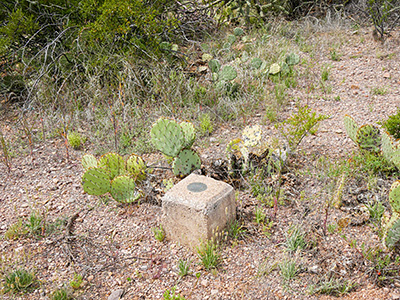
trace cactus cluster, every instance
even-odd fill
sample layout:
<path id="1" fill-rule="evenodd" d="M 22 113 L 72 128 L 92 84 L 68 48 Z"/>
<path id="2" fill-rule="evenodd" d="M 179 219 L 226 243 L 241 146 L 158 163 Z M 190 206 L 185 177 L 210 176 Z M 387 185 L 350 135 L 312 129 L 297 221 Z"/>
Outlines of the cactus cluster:
<path id="1" fill-rule="evenodd" d="M 400 145 L 394 141 L 392 137 L 388 132 L 384 131 L 382 134 L 382 143 L 381 147 L 382 151 L 382 155 L 389 161 L 392 162 L 400 171 Z"/>
<path id="2" fill-rule="evenodd" d="M 117 201 L 123 203 L 128 203 L 133 202 L 139 199 L 141 195 L 140 191 L 136 187 L 137 183 L 146 178 L 146 165 L 142 158 L 134 154 L 131 154 L 126 161 L 119 154 L 113 153 L 106 153 L 97 160 L 92 154 L 85 154 L 82 158 L 82 165 L 85 170 L 85 172 L 82 177 L 82 185 L 85 192 L 91 195 L 99 196 L 108 193 Z"/>
<path id="3" fill-rule="evenodd" d="M 361 149 L 376 153 L 380 151 L 381 147 L 382 141 L 379 128 L 373 125 L 367 124 L 359 127 L 355 120 L 349 115 L 345 115 L 344 119 L 344 123 L 345 129 L 348 135 L 359 147 Z"/>
<path id="4" fill-rule="evenodd" d="M 150 132 L 152 142 L 156 149 L 160 151 L 167 156 L 173 158 L 172 166 L 174 175 L 179 176 L 184 176 L 188 175 L 195 170 L 201 168 L 201 163 L 199 155 L 194 150 L 190 149 L 195 141 L 195 129 L 192 123 L 186 121 L 179 123 L 173 120 L 164 118 L 160 118 L 154 123 Z"/>

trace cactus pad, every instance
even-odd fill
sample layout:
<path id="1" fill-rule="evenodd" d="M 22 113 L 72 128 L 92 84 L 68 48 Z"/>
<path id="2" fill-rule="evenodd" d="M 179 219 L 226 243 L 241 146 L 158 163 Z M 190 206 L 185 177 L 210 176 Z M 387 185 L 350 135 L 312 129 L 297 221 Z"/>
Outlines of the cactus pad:
<path id="1" fill-rule="evenodd" d="M 116 153 L 109 152 L 111 153 L 107 153 L 100 157 L 98 164 L 99 167 L 102 167 L 108 170 L 110 174 L 110 178 L 111 180 L 115 177 L 124 173 L 125 171 L 125 162 L 122 156 Z"/>
<path id="2" fill-rule="evenodd" d="M 111 183 L 111 190 L 110 192 L 113 198 L 117 201 L 123 203 L 130 203 L 135 201 L 139 199 L 140 198 L 140 194 L 135 188 L 135 181 L 134 179 L 130 177 L 125 175 L 120 175 L 122 176 L 117 176 Z"/>
<path id="3" fill-rule="evenodd" d="M 357 132 L 359 127 L 355 120 L 350 116 L 349 115 L 345 115 L 344 118 L 344 124 L 346 132 L 350 138 L 351 139 L 355 142 L 356 142 Z"/>
<path id="4" fill-rule="evenodd" d="M 221 66 L 220 62 L 216 59 L 211 59 L 208 63 L 209 67 L 212 72 L 212 73 L 216 73 L 220 71 Z"/>
<path id="5" fill-rule="evenodd" d="M 225 66 L 219 73 L 219 77 L 221 81 L 229 81 L 234 80 L 237 76 L 237 72 L 234 67 L 227 65 L 229 66 Z"/>
<path id="6" fill-rule="evenodd" d="M 287 64 L 288 66 L 289 64 L 289 66 L 298 64 L 300 61 L 299 55 L 298 55 L 294 53 L 291 53 L 293 54 L 289 54 L 286 58 L 285 60 Z"/>
<path id="7" fill-rule="evenodd" d="M 234 35 L 236 36 L 240 36 L 244 35 L 244 30 L 242 28 L 238 27 L 237 26 L 234 30 Z"/>
<path id="8" fill-rule="evenodd" d="M 147 177 L 145 172 L 147 167 L 143 159 L 135 154 L 131 154 L 128 158 L 126 162 L 126 169 L 130 174 L 134 178 L 137 180 L 143 180 Z"/>
<path id="9" fill-rule="evenodd" d="M 366 150 L 373 152 L 378 152 L 380 151 L 381 139 L 380 135 L 379 128 L 376 127 L 372 125 L 367 124 L 360 127 L 357 132 L 356 139 L 357 142 L 360 148 Z"/>
<path id="10" fill-rule="evenodd" d="M 151 134 L 151 140 L 156 149 L 168 156 L 175 157 L 182 150 L 185 143 L 185 138 L 184 133 L 181 126 L 175 122 L 175 121 L 163 118 L 160 118 L 152 127 L 150 134 Z"/>
<path id="11" fill-rule="evenodd" d="M 102 195 L 110 191 L 111 187 L 110 182 L 110 173 L 107 169 L 103 168 L 89 168 L 84 174 L 82 178 L 82 185 L 85 192 L 91 195 L 95 195 L 97 196 Z"/>
<path id="12" fill-rule="evenodd" d="M 261 129 L 259 125 L 255 125 L 253 126 L 248 126 L 244 129 L 242 134 L 243 136 L 243 145 L 247 147 L 252 147 L 258 144 L 261 139 L 262 130 Z"/>
<path id="13" fill-rule="evenodd" d="M 202 61 L 207 62 L 208 62 L 213 59 L 212 55 L 208 54 L 209 53 L 204 53 L 202 56 Z"/>
<path id="14" fill-rule="evenodd" d="M 91 154 L 86 154 L 82 156 L 81 162 L 82 166 L 86 172 L 89 168 L 97 167 L 97 159 Z"/>
<path id="15" fill-rule="evenodd" d="M 196 136 L 195 129 L 192 123 L 187 121 L 184 121 L 179 124 L 184 132 L 185 140 L 184 148 L 190 148 L 193 144 L 195 140 Z"/>
<path id="16" fill-rule="evenodd" d="M 388 231 L 387 236 L 385 242 L 386 242 L 386 246 L 392 248 L 390 247 L 394 247 L 400 240 L 400 219 L 397 219 L 392 226 Z"/>
<path id="17" fill-rule="evenodd" d="M 393 183 L 389 192 L 389 202 L 393 211 L 399 213 L 400 213 L 400 180 L 398 180 Z"/>
<path id="18" fill-rule="evenodd" d="M 229 36 L 228 34 L 227 40 L 228 38 L 228 43 L 231 44 L 233 44 L 236 40 L 236 36 L 231 34 Z"/>
<path id="19" fill-rule="evenodd" d="M 261 66 L 263 62 L 260 58 L 254 58 L 252 59 L 250 64 L 253 69 L 260 69 Z"/>
<path id="20" fill-rule="evenodd" d="M 382 144 L 381 146 L 382 154 L 386 160 L 391 161 L 393 152 L 394 152 L 393 146 L 394 144 L 393 140 L 391 136 L 387 131 L 383 131 L 382 135 L 381 136 Z"/>
<path id="21" fill-rule="evenodd" d="M 278 74 L 279 73 L 281 69 L 279 65 L 280 64 L 275 63 L 271 65 L 269 69 L 269 74 L 274 75 Z"/>
<path id="22" fill-rule="evenodd" d="M 184 175 L 182 176 L 188 175 L 192 172 L 197 169 L 200 169 L 201 165 L 201 161 L 199 155 L 194 151 L 190 149 L 183 149 L 178 155 L 175 159 L 172 166 L 174 175 L 178 176 L 179 175 Z"/>

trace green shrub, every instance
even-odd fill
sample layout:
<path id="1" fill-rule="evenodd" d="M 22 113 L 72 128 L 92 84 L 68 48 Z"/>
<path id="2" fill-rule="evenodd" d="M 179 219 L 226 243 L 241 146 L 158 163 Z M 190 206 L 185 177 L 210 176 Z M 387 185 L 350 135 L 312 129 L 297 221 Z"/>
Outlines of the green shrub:
<path id="1" fill-rule="evenodd" d="M 67 138 L 69 144 L 73 149 L 77 150 L 81 149 L 82 145 L 85 143 L 86 139 L 85 137 L 81 136 L 78 132 L 74 131 L 72 131 L 68 133 Z"/>

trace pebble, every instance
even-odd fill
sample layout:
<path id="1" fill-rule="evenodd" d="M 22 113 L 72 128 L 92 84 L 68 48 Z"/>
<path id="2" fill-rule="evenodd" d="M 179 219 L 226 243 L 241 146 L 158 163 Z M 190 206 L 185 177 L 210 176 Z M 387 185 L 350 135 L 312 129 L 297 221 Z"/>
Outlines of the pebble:
<path id="1" fill-rule="evenodd" d="M 121 298 L 124 293 L 124 290 L 122 289 L 117 289 L 112 292 L 108 298 L 108 300 L 117 300 Z"/>
<path id="2" fill-rule="evenodd" d="M 206 280 L 202 280 L 201 283 L 202 286 L 206 287 L 208 285 L 208 281 Z"/>

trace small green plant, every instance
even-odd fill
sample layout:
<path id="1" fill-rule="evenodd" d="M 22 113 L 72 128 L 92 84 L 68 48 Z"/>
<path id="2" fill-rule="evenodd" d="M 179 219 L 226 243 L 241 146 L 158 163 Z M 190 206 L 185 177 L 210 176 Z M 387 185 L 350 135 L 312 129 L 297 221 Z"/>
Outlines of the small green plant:
<path id="1" fill-rule="evenodd" d="M 375 87 L 371 89 L 372 96 L 373 95 L 386 95 L 388 93 L 388 89 L 385 87 Z"/>
<path id="2" fill-rule="evenodd" d="M 281 263 L 278 264 L 280 270 L 280 274 L 285 284 L 289 283 L 293 278 L 295 278 L 298 272 L 298 267 L 295 260 L 288 259 L 286 259 L 281 262 Z"/>
<path id="3" fill-rule="evenodd" d="M 235 240 L 240 239 L 238 238 L 243 238 L 246 232 L 245 228 L 243 226 L 239 221 L 235 219 L 228 224 L 227 229 L 227 234 L 230 239 Z"/>
<path id="4" fill-rule="evenodd" d="M 270 219 L 266 219 L 268 220 L 264 222 L 262 230 L 263 235 L 265 235 L 268 239 L 271 235 L 271 230 L 275 223 Z"/>
<path id="5" fill-rule="evenodd" d="M 163 298 L 166 300 L 186 300 L 186 298 L 185 298 L 179 294 L 176 294 L 176 287 L 174 287 L 170 290 L 166 290 L 163 295 Z"/>
<path id="6" fill-rule="evenodd" d="M 266 276 L 267 276 L 278 267 L 279 263 L 274 260 L 270 261 L 269 258 L 267 258 L 259 264 L 257 272 L 257 277 Z"/>
<path id="7" fill-rule="evenodd" d="M 218 244 L 213 240 L 211 239 L 201 245 L 198 249 L 198 254 L 200 258 L 202 264 L 205 268 L 207 270 L 217 269 L 221 261 Z"/>
<path id="8" fill-rule="evenodd" d="M 265 220 L 266 216 L 266 214 L 262 208 L 263 207 L 256 207 L 255 210 L 255 222 L 258 224 L 263 224 Z"/>
<path id="9" fill-rule="evenodd" d="M 315 134 L 317 130 L 317 126 L 319 122 L 328 118 L 326 115 L 322 115 L 316 116 L 316 112 L 311 112 L 307 105 L 305 106 L 298 106 L 298 111 L 289 118 L 283 122 L 275 125 L 275 126 L 286 140 L 288 143 L 290 152 L 294 152 L 300 143 L 306 135 L 311 134 Z"/>
<path id="10" fill-rule="evenodd" d="M 394 138 L 399 139 L 400 139 L 400 107 L 399 107 L 396 114 L 389 116 L 387 120 L 380 122 L 380 123 Z"/>
<path id="11" fill-rule="evenodd" d="M 75 299 L 70 295 L 70 293 L 67 289 L 63 287 L 63 288 L 58 289 L 55 291 L 53 293 L 51 297 L 52 300 L 71 300 Z"/>
<path id="12" fill-rule="evenodd" d="M 269 106 L 266 108 L 265 115 L 265 119 L 269 120 L 272 124 L 273 123 L 277 121 L 277 112 L 273 107 Z"/>
<path id="13" fill-rule="evenodd" d="M 207 135 L 208 136 L 212 133 L 213 129 L 213 127 L 211 119 L 209 114 L 205 113 L 205 114 L 200 115 L 199 119 L 200 123 L 199 126 L 200 134 L 203 136 Z"/>
<path id="14" fill-rule="evenodd" d="M 330 67 L 329 66 L 325 66 L 322 71 L 321 76 L 321 80 L 324 82 L 328 80 L 329 80 Z"/>
<path id="15" fill-rule="evenodd" d="M 331 234 L 336 233 L 334 232 L 338 229 L 338 225 L 336 224 L 328 224 L 327 227 L 328 232 Z"/>
<path id="16" fill-rule="evenodd" d="M 73 149 L 77 150 L 81 149 L 82 145 L 86 142 L 86 138 L 79 133 L 75 131 L 72 131 L 67 134 L 67 139 L 69 144 Z"/>
<path id="17" fill-rule="evenodd" d="M 69 282 L 71 283 L 69 283 L 72 289 L 77 290 L 81 288 L 83 281 L 83 276 L 79 274 L 76 274 L 75 272 L 73 279 Z"/>
<path id="18" fill-rule="evenodd" d="M 160 242 L 164 241 L 165 237 L 165 232 L 161 224 L 159 227 L 155 227 L 152 229 L 155 239 Z"/>
<path id="19" fill-rule="evenodd" d="M 324 294 L 337 296 L 341 296 L 345 294 L 347 294 L 357 285 L 355 284 L 350 281 L 342 279 L 336 279 L 332 277 L 330 278 L 325 278 L 321 280 L 316 284 L 315 285 L 311 285 L 309 289 L 309 293 L 313 295 L 316 294 Z"/>
<path id="20" fill-rule="evenodd" d="M 30 234 L 34 236 L 42 236 L 45 230 L 45 225 L 44 218 L 36 211 L 32 211 L 28 219 L 28 221 L 26 225 Z"/>
<path id="21" fill-rule="evenodd" d="M 330 52 L 330 57 L 332 61 L 340 61 L 341 54 L 337 53 L 336 49 L 331 49 Z"/>
<path id="22" fill-rule="evenodd" d="M 15 294 L 28 293 L 39 287 L 39 283 L 34 273 L 22 268 L 18 269 L 5 275 L 4 280 L 4 292 L 7 293 L 11 292 L 11 293 Z"/>
<path id="23" fill-rule="evenodd" d="M 187 260 L 179 259 L 178 264 L 178 273 L 179 277 L 184 277 L 189 274 L 191 261 L 189 260 Z"/>
<path id="24" fill-rule="evenodd" d="M 25 225 L 22 220 L 23 219 L 18 219 L 18 221 L 10 226 L 7 230 L 4 235 L 5 238 L 11 240 L 15 240 L 27 234 L 28 232 L 28 231 Z"/>
<path id="25" fill-rule="evenodd" d="M 306 244 L 307 244 L 305 240 L 305 234 L 303 233 L 299 227 L 291 227 L 286 235 L 286 240 L 283 244 L 289 252 L 294 252 L 298 250 L 299 249 L 301 250 L 305 248 Z"/>

